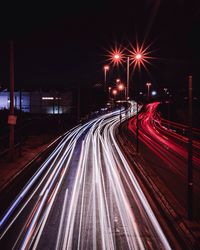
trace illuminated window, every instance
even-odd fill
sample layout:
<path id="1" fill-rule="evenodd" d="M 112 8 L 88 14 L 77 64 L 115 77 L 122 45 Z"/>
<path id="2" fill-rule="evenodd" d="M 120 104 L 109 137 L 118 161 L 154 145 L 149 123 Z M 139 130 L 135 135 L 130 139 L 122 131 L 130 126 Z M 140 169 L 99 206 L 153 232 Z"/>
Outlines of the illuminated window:
<path id="1" fill-rule="evenodd" d="M 54 97 L 42 97 L 42 100 L 54 100 Z"/>

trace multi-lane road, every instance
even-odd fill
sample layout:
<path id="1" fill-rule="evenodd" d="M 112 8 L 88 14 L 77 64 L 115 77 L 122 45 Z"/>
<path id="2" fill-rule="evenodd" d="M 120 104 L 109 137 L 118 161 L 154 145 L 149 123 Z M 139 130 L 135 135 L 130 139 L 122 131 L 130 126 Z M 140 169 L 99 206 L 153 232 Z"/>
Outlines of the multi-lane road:
<path id="1" fill-rule="evenodd" d="M 143 157 L 150 163 L 151 167 L 155 172 L 157 177 L 160 177 L 172 193 L 184 208 L 187 209 L 187 198 L 188 154 L 188 138 L 186 134 L 187 127 L 182 125 L 165 120 L 161 118 L 158 112 L 158 108 L 159 102 L 155 102 L 147 105 L 145 109 L 138 115 L 138 123 L 139 131 L 138 135 L 139 139 L 139 150 Z M 193 185 L 194 195 L 193 199 L 194 205 L 194 214 L 195 216 L 199 215 L 200 204 L 199 202 L 200 198 L 199 194 L 200 194 L 200 141 L 194 138 L 199 138 L 200 131 L 194 128 L 193 133 L 194 133 L 193 142 Z M 129 130 L 136 136 L 136 131 L 137 121 L 136 117 L 129 120 L 128 125 Z"/>
<path id="2" fill-rule="evenodd" d="M 34 174 L 8 208 L 0 220 L 0 249 L 125 249 L 171 249 L 170 244 L 147 200 L 116 141 L 115 134 L 120 121 L 119 116 L 121 111 L 117 110 L 103 115 L 76 127 L 67 132 L 60 143 Z M 122 111 L 122 120 L 126 119 L 124 111 Z"/>

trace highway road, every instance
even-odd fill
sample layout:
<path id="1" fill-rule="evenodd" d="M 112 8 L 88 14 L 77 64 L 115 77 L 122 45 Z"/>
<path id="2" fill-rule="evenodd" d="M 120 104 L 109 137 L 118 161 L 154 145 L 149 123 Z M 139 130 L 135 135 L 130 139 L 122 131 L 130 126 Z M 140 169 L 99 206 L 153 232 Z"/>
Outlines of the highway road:
<path id="1" fill-rule="evenodd" d="M 162 179 L 183 207 L 187 209 L 187 182 L 188 162 L 187 164 L 188 156 L 188 139 L 185 134 L 187 129 L 186 126 L 162 119 L 157 111 L 159 102 L 155 102 L 147 105 L 145 110 L 138 115 L 138 123 L 139 131 L 138 135 L 139 139 L 139 150 L 145 159 L 150 163 L 156 174 L 158 176 Z M 199 213 L 200 205 L 199 201 L 200 187 L 200 141 L 194 138 L 193 139 L 193 178 L 194 200 L 194 213 L 197 217 Z M 133 117 L 128 123 L 129 130 L 136 136 L 136 117 Z M 199 138 L 199 131 L 195 128 L 193 132 L 196 138 Z"/>
<path id="2" fill-rule="evenodd" d="M 0 249 L 122 249 L 171 249 L 170 244 L 147 200 L 139 184 L 115 139 L 115 135 L 120 122 L 120 111 L 116 110 L 100 116 L 74 128 L 67 132 L 60 143 L 34 174 L 8 208 L 0 220 Z M 127 116 L 122 110 L 122 120 L 126 120 Z M 132 113 L 136 112 L 132 107 Z"/>

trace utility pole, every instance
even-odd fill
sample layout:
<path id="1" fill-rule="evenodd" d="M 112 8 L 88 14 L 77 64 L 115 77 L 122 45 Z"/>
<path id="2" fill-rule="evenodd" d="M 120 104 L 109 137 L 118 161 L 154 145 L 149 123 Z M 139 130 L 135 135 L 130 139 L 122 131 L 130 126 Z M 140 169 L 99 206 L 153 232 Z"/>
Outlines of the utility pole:
<path id="1" fill-rule="evenodd" d="M 189 104 L 188 108 L 189 113 L 188 130 L 188 200 L 187 204 L 188 208 L 188 219 L 192 220 L 193 218 L 193 167 L 192 158 L 193 154 L 192 145 L 192 97 L 192 77 L 190 74 L 188 81 L 189 80 L 188 85 L 189 83 L 189 100 L 188 104 Z"/>
<path id="2" fill-rule="evenodd" d="M 127 83 L 126 96 L 126 100 L 128 100 L 129 96 L 129 57 L 127 57 Z"/>
<path id="3" fill-rule="evenodd" d="M 14 159 L 14 126 L 16 123 L 16 117 L 14 114 L 14 49 L 13 42 L 11 39 L 10 44 L 10 110 L 8 118 L 8 122 L 10 129 L 9 140 L 9 144 L 10 160 L 13 161 Z"/>
<path id="4" fill-rule="evenodd" d="M 137 111 L 136 116 L 136 153 L 140 152 L 139 151 L 139 137 L 138 139 L 139 135 L 139 129 L 138 125 L 139 127 L 138 114 L 138 102 L 137 100 L 136 109 L 136 113 Z"/>

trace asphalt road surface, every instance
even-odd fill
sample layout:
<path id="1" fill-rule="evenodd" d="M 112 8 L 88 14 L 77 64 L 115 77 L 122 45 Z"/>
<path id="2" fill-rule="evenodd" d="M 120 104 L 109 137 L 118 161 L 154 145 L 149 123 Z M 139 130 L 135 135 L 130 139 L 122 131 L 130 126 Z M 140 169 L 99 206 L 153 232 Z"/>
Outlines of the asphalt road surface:
<path id="1" fill-rule="evenodd" d="M 151 165 L 151 168 L 155 171 L 156 175 L 160 177 L 182 206 L 187 210 L 187 192 L 188 178 L 187 180 L 188 172 L 188 139 L 186 135 L 186 126 L 181 126 L 181 124 L 176 124 L 166 120 L 163 122 L 157 111 L 157 108 L 160 102 L 155 102 L 147 105 L 146 109 L 138 115 L 138 123 L 139 131 L 138 135 L 139 141 L 139 151 Z M 196 130 L 193 131 L 194 136 L 193 141 L 193 201 L 193 208 L 194 214 L 199 220 L 200 202 L 200 181 L 200 141 L 198 140 L 200 132 Z M 136 136 L 136 127 L 137 121 L 136 117 L 129 120 L 128 125 L 129 130 Z M 180 133 L 181 130 L 184 133 Z M 176 132 L 177 129 L 179 133 Z"/>
<path id="2" fill-rule="evenodd" d="M 0 249 L 96 249 L 171 249 L 170 245 L 149 204 L 116 141 L 115 136 L 116 130 L 120 122 L 120 111 L 124 121 L 129 115 L 123 111 L 117 110 L 103 115 L 76 127 L 67 132 L 61 142 L 35 173 L 10 205 L 0 221 Z M 136 111 L 131 106 L 132 114 Z"/>

